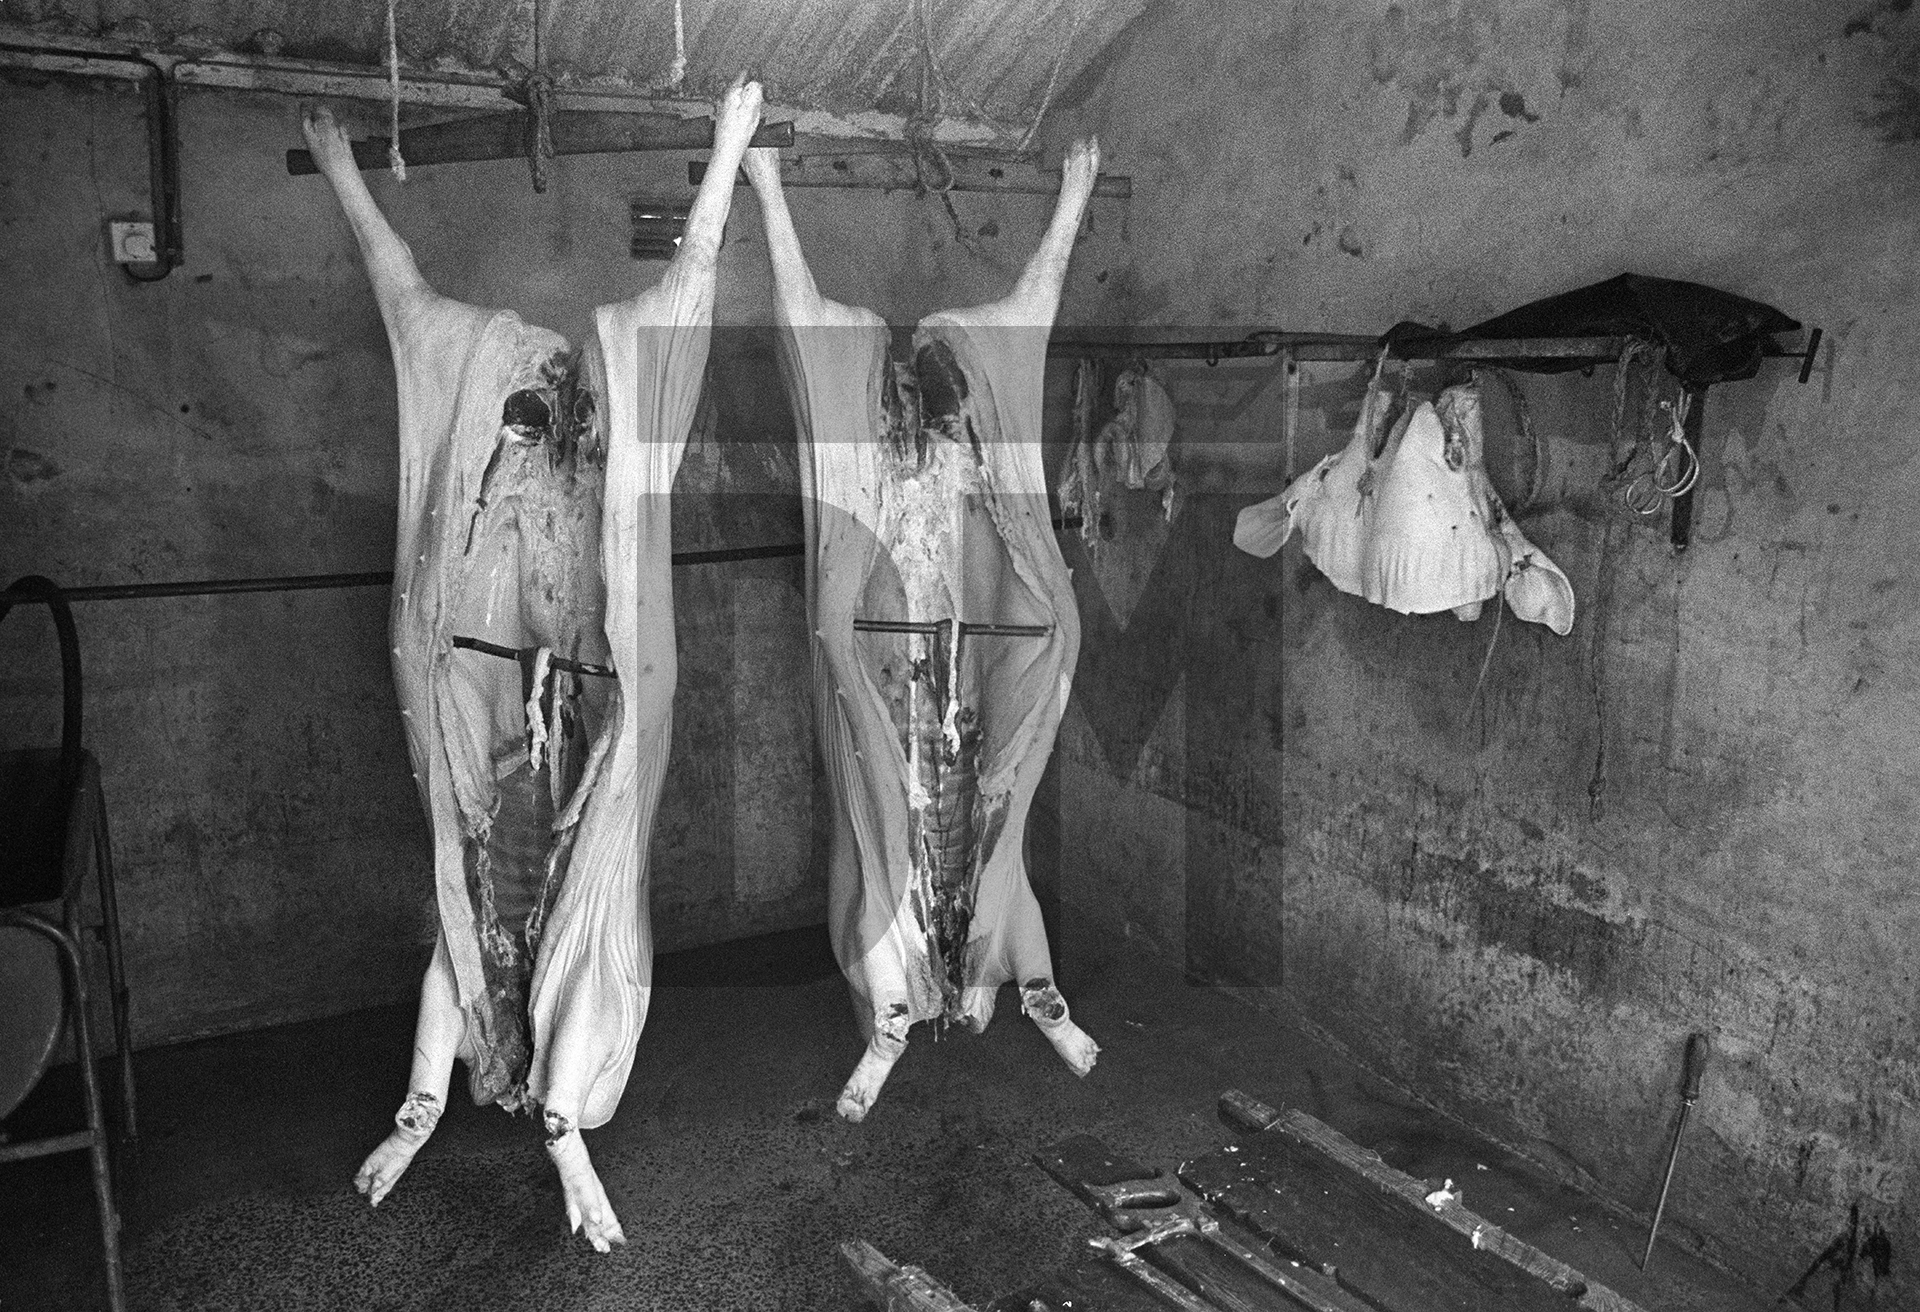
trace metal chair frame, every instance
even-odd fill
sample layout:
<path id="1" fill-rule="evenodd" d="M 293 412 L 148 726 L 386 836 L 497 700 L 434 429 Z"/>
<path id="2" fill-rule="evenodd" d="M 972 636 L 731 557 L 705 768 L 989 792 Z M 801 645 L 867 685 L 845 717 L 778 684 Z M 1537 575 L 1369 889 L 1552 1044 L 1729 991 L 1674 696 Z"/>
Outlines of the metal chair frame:
<path id="1" fill-rule="evenodd" d="M 59 639 L 63 672 L 63 721 L 60 795 L 67 807 L 62 882 L 58 899 L 0 907 L 0 927 L 20 928 L 43 936 L 54 945 L 63 973 L 63 1023 L 71 1035 L 80 1072 L 87 1125 L 85 1130 L 15 1143 L 0 1143 L 0 1164 L 72 1151 L 88 1151 L 99 1214 L 110 1308 L 123 1312 L 126 1306 L 120 1247 L 120 1218 L 115 1196 L 105 1100 L 92 1046 L 84 875 L 90 863 L 96 874 L 102 914 L 98 931 L 106 948 L 116 1057 L 121 1074 L 122 1132 L 129 1146 L 138 1139 L 129 1008 L 108 824 L 97 761 L 81 747 L 81 683 L 77 633 L 65 597 L 57 586 L 41 576 L 26 576 L 0 593 L 0 620 L 19 602 L 40 602 L 50 607 Z"/>

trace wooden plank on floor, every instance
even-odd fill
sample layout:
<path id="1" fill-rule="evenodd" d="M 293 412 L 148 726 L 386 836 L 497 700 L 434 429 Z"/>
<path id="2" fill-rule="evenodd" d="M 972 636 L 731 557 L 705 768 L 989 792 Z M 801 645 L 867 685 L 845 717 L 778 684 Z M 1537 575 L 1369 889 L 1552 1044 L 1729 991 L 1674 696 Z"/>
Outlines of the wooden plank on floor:
<path id="1" fill-rule="evenodd" d="M 1139 1282 L 1120 1270 L 1110 1259 L 1089 1250 L 1068 1265 L 1051 1273 L 1038 1282 L 993 1299 L 983 1312 L 1170 1312 L 1169 1307 Z"/>
<path id="2" fill-rule="evenodd" d="M 916 1266 L 896 1264 L 868 1242 L 856 1239 L 841 1244 L 841 1252 L 862 1294 L 887 1312 L 974 1312 L 973 1308 L 961 1300 L 928 1272 Z"/>
<path id="3" fill-rule="evenodd" d="M 1284 1295 L 1226 1254 L 1195 1237 L 1180 1237 L 1141 1247 L 1137 1251 L 1149 1263 L 1174 1278 L 1177 1283 L 1199 1295 L 1205 1304 L 1222 1312 L 1303 1312 L 1303 1305 Z"/>
<path id="4" fill-rule="evenodd" d="M 1409 1202 L 1291 1135 L 1270 1129 L 1235 1146 L 1208 1154 L 1182 1167 L 1179 1177 L 1210 1203 L 1305 1263 L 1335 1268 L 1338 1283 L 1387 1312 L 1570 1312 L 1573 1300 L 1493 1254 L 1474 1249 L 1426 1212 L 1423 1204 Z"/>
<path id="5" fill-rule="evenodd" d="M 1193 1305 L 1193 1294 L 1215 1312 L 1377 1312 L 1318 1272 L 1268 1253 L 1259 1237 L 1213 1215 L 1174 1178 L 1118 1153 L 1091 1135 L 1073 1135 L 1034 1154 L 1035 1163 L 1095 1209 L 1128 1239 L 1091 1241 L 1138 1283 L 1160 1282 L 1155 1295 L 1176 1304 Z"/>
<path id="6" fill-rule="evenodd" d="M 1402 1210 L 1432 1218 L 1466 1238 L 1474 1258 L 1490 1255 L 1543 1283 L 1559 1296 L 1554 1305 L 1564 1309 L 1568 1300 L 1594 1312 L 1644 1312 L 1637 1304 L 1477 1215 L 1455 1200 L 1434 1207 L 1424 1202 L 1431 1186 L 1392 1167 L 1372 1151 L 1360 1147 L 1321 1122 L 1298 1109 L 1275 1109 L 1235 1090 L 1220 1098 L 1220 1117 L 1229 1125 L 1257 1136 L 1250 1142 L 1264 1147 L 1283 1142 L 1321 1156 L 1398 1202 Z"/>

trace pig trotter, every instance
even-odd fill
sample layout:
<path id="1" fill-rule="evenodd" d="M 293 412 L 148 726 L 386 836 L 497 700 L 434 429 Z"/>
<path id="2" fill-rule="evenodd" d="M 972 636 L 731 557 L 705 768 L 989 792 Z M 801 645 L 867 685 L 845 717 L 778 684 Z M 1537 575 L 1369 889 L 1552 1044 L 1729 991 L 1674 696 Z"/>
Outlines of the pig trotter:
<path id="1" fill-rule="evenodd" d="M 625 1244 L 625 1236 L 592 1164 L 580 1133 L 567 1117 L 548 1111 L 544 1117 L 546 1132 L 546 1149 L 560 1176 L 570 1232 L 582 1232 L 597 1252 L 608 1253 L 612 1244 Z"/>
<path id="2" fill-rule="evenodd" d="M 836 1105 L 837 1113 L 850 1122 L 860 1122 L 871 1108 L 893 1067 L 906 1049 L 910 1024 L 909 1009 L 905 1003 L 895 1003 L 883 1008 L 876 1008 L 874 1032 L 866 1051 L 840 1095 Z"/>
<path id="3" fill-rule="evenodd" d="M 1099 1051 L 1098 1045 L 1072 1021 L 1067 1004 L 1059 991 L 1048 978 L 1034 978 L 1021 986 L 1022 1009 L 1035 1023 L 1074 1073 L 1084 1078 L 1093 1068 Z"/>
<path id="4" fill-rule="evenodd" d="M 959 1008 L 953 1015 L 953 1019 L 964 1025 L 972 1033 L 981 1034 L 986 1031 L 994 1012 L 998 988 L 983 986 L 969 986 L 961 991 Z"/>
<path id="5" fill-rule="evenodd" d="M 442 1110 L 438 1098 L 430 1092 L 410 1092 L 395 1116 L 396 1128 L 366 1159 L 354 1180 L 356 1190 L 368 1198 L 370 1205 L 377 1207 L 391 1190 L 435 1128 Z"/>

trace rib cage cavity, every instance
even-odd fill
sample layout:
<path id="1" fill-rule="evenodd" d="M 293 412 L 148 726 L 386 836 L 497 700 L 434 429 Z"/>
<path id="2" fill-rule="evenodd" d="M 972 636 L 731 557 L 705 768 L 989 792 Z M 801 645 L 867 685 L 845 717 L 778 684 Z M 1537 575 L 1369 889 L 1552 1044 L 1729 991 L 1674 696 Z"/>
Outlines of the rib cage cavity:
<path id="1" fill-rule="evenodd" d="M 958 620 L 964 619 L 966 542 L 968 535 L 994 531 L 984 509 L 987 490 L 975 448 L 938 430 L 920 433 L 915 443 L 889 443 L 883 494 L 882 542 L 900 586 L 892 601 L 906 613 L 868 616 L 939 625 L 934 633 L 897 635 L 880 675 L 908 763 L 909 906 L 935 972 L 944 1014 L 958 1016 L 966 980 L 978 872 L 989 847 L 981 841 L 987 829 L 978 778 L 985 726 L 980 706 L 978 676 Z M 954 427 L 967 428 L 964 414 L 956 414 Z"/>
<path id="2" fill-rule="evenodd" d="M 492 453 L 466 512 L 445 637 L 477 638 L 518 653 L 517 662 L 482 652 L 449 648 L 443 721 L 456 727 L 448 751 L 455 758 L 463 866 L 483 989 L 470 1007 L 477 1039 L 470 1075 L 475 1100 L 523 1108 L 534 1043 L 529 1014 L 529 993 L 544 925 L 562 889 L 576 825 L 555 825 L 562 813 L 578 818 L 576 801 L 590 742 L 605 721 L 604 692 L 551 665 L 551 655 L 598 661 L 603 641 L 596 632 L 606 593 L 598 561 L 605 450 L 594 394 L 578 351 L 562 348 L 522 363 L 504 384 L 525 384 L 505 394 Z"/>

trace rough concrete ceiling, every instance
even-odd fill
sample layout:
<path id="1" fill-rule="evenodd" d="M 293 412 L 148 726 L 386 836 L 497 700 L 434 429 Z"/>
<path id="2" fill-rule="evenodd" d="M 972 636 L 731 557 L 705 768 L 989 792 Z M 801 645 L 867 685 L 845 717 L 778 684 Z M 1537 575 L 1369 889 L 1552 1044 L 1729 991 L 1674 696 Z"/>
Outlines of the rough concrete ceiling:
<path id="1" fill-rule="evenodd" d="M 1022 124 L 1041 110 L 1049 89 L 1069 84 L 1152 0 L 682 0 L 687 70 L 674 89 L 675 0 L 537 0 L 543 65 L 564 85 L 606 84 L 708 97 L 744 69 L 761 79 L 775 102 L 803 108 L 912 114 L 922 106 L 923 48 L 931 50 L 930 109 L 943 116 Z M 0 0 L 0 13 L 9 23 L 58 32 L 352 64 L 384 63 L 387 5 L 377 0 Z M 442 71 L 523 70 L 535 63 L 536 0 L 396 0 L 398 41 L 404 66 Z"/>

